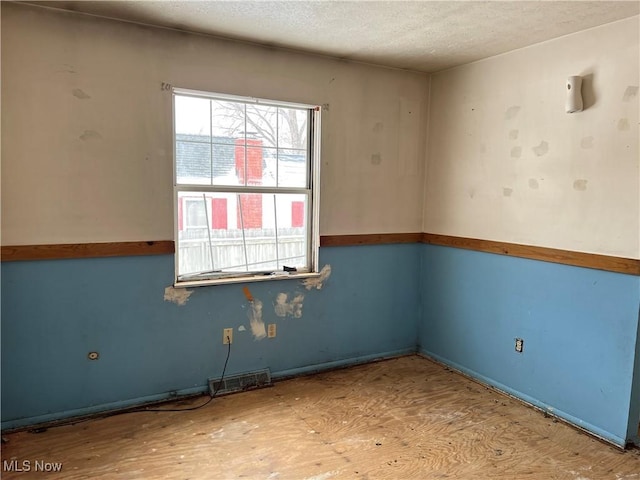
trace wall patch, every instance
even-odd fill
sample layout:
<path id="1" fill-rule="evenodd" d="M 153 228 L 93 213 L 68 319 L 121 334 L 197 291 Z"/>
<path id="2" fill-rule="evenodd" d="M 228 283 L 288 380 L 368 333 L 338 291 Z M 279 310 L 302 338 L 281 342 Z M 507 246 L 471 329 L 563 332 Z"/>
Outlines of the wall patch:
<path id="1" fill-rule="evenodd" d="M 532 149 L 536 156 L 542 156 L 544 155 L 548 152 L 549 148 L 549 143 L 543 140 L 539 145 L 532 148 Z"/>
<path id="2" fill-rule="evenodd" d="M 102 135 L 98 132 L 93 130 L 85 130 L 84 133 L 79 136 L 79 140 L 80 139 L 84 141 L 90 140 L 94 140 L 103 139 Z"/>
<path id="3" fill-rule="evenodd" d="M 625 131 L 630 130 L 630 126 L 629 122 L 627 118 L 620 118 L 618 122 L 617 127 L 619 131 Z"/>
<path id="4" fill-rule="evenodd" d="M 188 290 L 184 288 L 174 288 L 173 285 L 165 288 L 164 296 L 164 300 L 173 302 L 180 306 L 184 306 L 187 302 L 190 296 L 193 292 L 192 290 Z"/>
<path id="5" fill-rule="evenodd" d="M 279 293 L 276 298 L 274 309 L 276 315 L 280 317 L 292 316 L 295 318 L 301 318 L 304 298 L 303 294 L 296 295 L 293 299 L 289 300 L 287 293 Z"/>
<path id="6" fill-rule="evenodd" d="M 263 305 L 261 301 L 257 299 L 253 299 L 250 303 L 250 308 L 247 315 L 250 321 L 251 330 L 255 340 L 261 340 L 267 336 L 266 330 L 264 322 L 262 318 L 262 309 Z"/>
<path id="7" fill-rule="evenodd" d="M 521 107 L 519 106 L 513 106 L 506 110 L 505 115 L 505 119 L 508 120 L 513 119 L 519 112 Z"/>
<path id="8" fill-rule="evenodd" d="M 628 86 L 625 91 L 623 97 L 623 101 L 625 102 L 629 102 L 634 98 L 637 96 L 639 88 L 638 86 Z"/>
<path id="9" fill-rule="evenodd" d="M 91 97 L 91 96 L 85 93 L 82 89 L 77 88 L 72 91 L 72 95 L 79 99 L 83 100 L 92 98 Z"/>
<path id="10" fill-rule="evenodd" d="M 574 190 L 581 191 L 585 191 L 587 188 L 587 184 L 588 180 L 584 179 L 578 179 L 574 181 L 573 186 Z"/>
<path id="11" fill-rule="evenodd" d="M 593 148 L 594 144 L 594 137 L 592 136 L 586 136 L 588 137 L 583 137 L 581 140 L 581 148 L 585 149 L 589 149 Z"/>
<path id="12" fill-rule="evenodd" d="M 302 281 L 303 284 L 308 291 L 314 288 L 318 290 L 322 289 L 324 282 L 330 277 L 331 273 L 331 266 L 327 264 L 321 270 L 318 277 L 309 278 Z"/>

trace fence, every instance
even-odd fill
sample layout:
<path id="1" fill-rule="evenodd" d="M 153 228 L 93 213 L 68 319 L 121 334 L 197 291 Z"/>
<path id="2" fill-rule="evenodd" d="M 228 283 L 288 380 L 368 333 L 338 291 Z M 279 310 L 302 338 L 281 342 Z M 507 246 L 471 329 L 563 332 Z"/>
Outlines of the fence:
<path id="1" fill-rule="evenodd" d="M 306 230 L 302 228 L 282 228 L 277 230 L 277 238 L 275 229 L 246 229 L 243 239 L 242 230 L 208 230 L 204 228 L 196 228 L 180 232 L 178 244 L 179 275 L 201 272 L 221 270 L 228 271 L 239 271 L 263 270 L 272 271 L 281 270 L 283 266 L 298 266 L 307 264 L 307 253 Z"/>

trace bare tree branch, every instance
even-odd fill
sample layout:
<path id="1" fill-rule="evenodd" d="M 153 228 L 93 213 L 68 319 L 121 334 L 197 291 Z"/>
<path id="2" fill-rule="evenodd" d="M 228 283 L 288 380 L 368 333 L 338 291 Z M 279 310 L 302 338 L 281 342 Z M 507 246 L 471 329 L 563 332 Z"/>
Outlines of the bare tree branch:
<path id="1" fill-rule="evenodd" d="M 300 118 L 306 111 L 289 108 L 271 108 L 267 109 L 234 102 L 223 103 L 225 113 L 217 114 L 219 118 L 231 119 L 226 133 L 230 136 L 235 136 L 250 128 L 260 137 L 273 146 L 278 145 L 280 139 L 285 139 L 290 144 L 289 148 L 298 149 L 306 149 L 306 132 L 307 126 L 306 117 Z M 284 121 L 278 122 L 278 118 Z"/>

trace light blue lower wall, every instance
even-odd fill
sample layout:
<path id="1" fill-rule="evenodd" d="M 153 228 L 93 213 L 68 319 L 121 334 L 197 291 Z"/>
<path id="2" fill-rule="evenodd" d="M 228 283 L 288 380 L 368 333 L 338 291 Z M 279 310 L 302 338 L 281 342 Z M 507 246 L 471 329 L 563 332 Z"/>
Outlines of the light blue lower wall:
<path id="1" fill-rule="evenodd" d="M 222 344 L 222 328 L 235 328 L 228 375 L 269 367 L 276 378 L 418 350 L 621 445 L 635 439 L 640 412 L 640 353 L 637 341 L 640 300 L 640 277 L 430 245 L 384 245 L 321 248 L 321 265 L 330 264 L 333 272 L 321 290 L 306 290 L 300 281 L 287 280 L 195 288 L 184 307 L 164 300 L 164 289 L 172 283 L 173 256 L 155 256 L 3 263 L 1 293 L 2 429 L 11 428 L 142 403 L 206 390 L 206 378 L 220 376 L 227 349 Z M 255 340 L 251 332 L 244 286 L 263 303 L 263 321 L 277 324 L 277 338 Z M 304 294 L 302 318 L 276 316 L 274 306 L 278 293 Z M 524 338 L 524 353 L 514 352 L 514 338 Z M 90 350 L 101 353 L 98 361 L 87 360 Z"/>
<path id="2" fill-rule="evenodd" d="M 636 368 L 634 385 L 634 362 L 636 358 L 640 295 L 640 277 L 439 246 L 422 245 L 421 255 L 423 316 L 419 332 L 420 351 L 585 428 L 614 443 L 623 445 L 630 440 L 636 440 L 640 406 L 630 403 L 638 401 L 639 373 Z M 524 339 L 524 353 L 515 353 L 515 337 Z"/>
<path id="3" fill-rule="evenodd" d="M 205 391 L 207 378 L 220 376 L 227 347 L 222 345 L 222 328 L 234 327 L 234 338 L 227 374 L 233 374 L 269 367 L 275 377 L 405 353 L 415 352 L 419 313 L 419 245 L 321 248 L 321 265 L 330 264 L 333 272 L 321 290 L 306 290 L 300 281 L 286 280 L 195 288 L 184 307 L 164 300 L 164 289 L 172 283 L 173 255 L 161 256 L 15 262 L 2 263 L 2 352 L 2 429 L 15 427 L 170 397 L 173 392 L 180 394 Z M 255 298 L 263 301 L 263 321 L 277 324 L 277 338 L 254 340 L 247 315 L 249 304 L 241 289 L 247 285 Z M 276 316 L 274 305 L 278 293 L 304 294 L 302 318 Z M 89 351 L 98 351 L 101 357 L 94 362 L 86 358 Z"/>

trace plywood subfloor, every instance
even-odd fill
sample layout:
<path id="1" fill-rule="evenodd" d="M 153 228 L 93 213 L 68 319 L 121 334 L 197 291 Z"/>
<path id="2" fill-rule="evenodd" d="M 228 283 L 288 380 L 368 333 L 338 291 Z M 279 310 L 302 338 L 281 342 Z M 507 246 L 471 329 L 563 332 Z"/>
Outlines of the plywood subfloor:
<path id="1" fill-rule="evenodd" d="M 4 436 L 9 440 L 2 447 L 2 460 L 31 461 L 31 473 L 3 472 L 2 478 L 93 479 L 330 479 L 503 479 L 640 480 L 640 453 L 636 450 L 622 452 L 553 419 L 419 356 L 410 356 L 276 383 L 274 387 L 218 398 L 204 408 L 188 412 L 127 414 L 50 429 L 41 433 L 20 432 Z M 61 474 L 34 473 L 35 461 L 63 462 Z M 203 397 L 185 402 L 177 402 L 173 407 L 195 406 L 207 398 Z"/>

